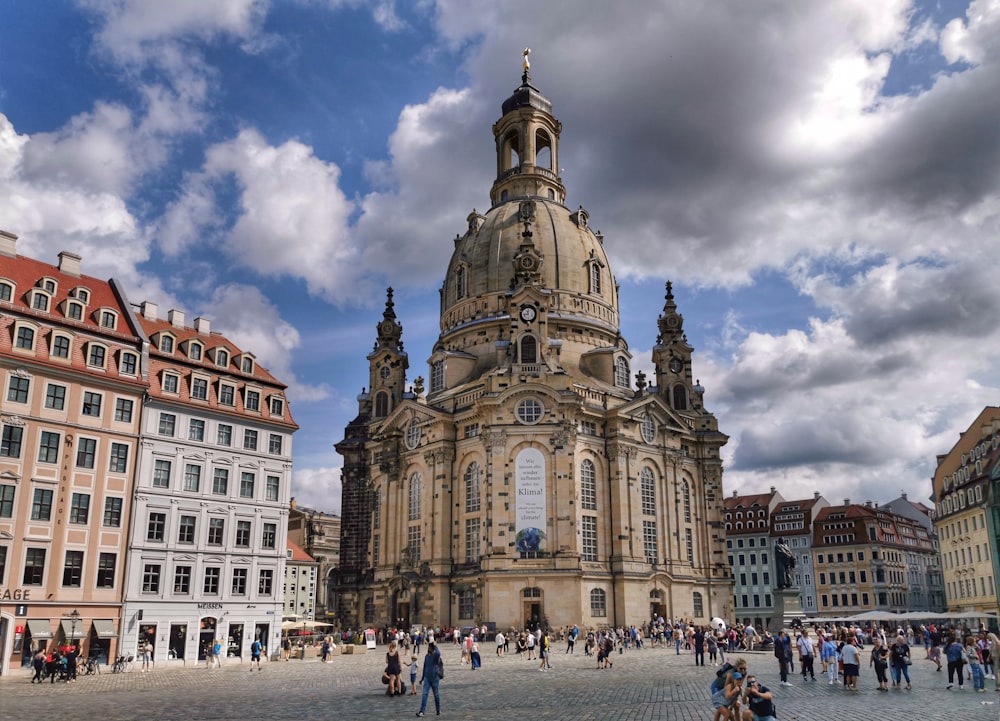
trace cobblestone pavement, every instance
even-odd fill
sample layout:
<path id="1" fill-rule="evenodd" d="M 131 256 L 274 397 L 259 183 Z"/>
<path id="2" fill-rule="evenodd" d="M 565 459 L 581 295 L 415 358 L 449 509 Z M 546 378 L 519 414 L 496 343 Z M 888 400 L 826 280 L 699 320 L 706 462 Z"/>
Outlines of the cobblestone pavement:
<path id="1" fill-rule="evenodd" d="M 238 719 L 242 721 L 286 719 L 336 721 L 414 718 L 420 696 L 387 698 L 379 679 L 384 663 L 384 647 L 363 655 L 335 657 L 328 665 L 312 659 L 264 663 L 262 672 L 249 672 L 249 664 L 231 660 L 221 669 L 161 666 L 151 673 L 134 672 L 81 677 L 76 684 L 31 685 L 29 672 L 19 669 L 0 679 L 0 721 L 17 719 L 131 721 Z M 595 659 L 581 653 L 566 655 L 557 643 L 549 672 L 538 671 L 539 662 L 519 658 L 516 654 L 497 659 L 486 643 L 483 668 L 475 671 L 459 663 L 459 650 L 450 644 L 443 649 L 447 674 L 441 685 L 443 719 L 478 721 L 607 721 L 712 720 L 707 685 L 714 675 L 712 667 L 694 667 L 692 654 L 677 655 L 671 647 L 616 653 L 612 670 L 597 670 Z M 818 677 L 816 682 L 803 682 L 798 674 L 791 676 L 792 687 L 779 686 L 776 660 L 768 653 L 745 654 L 751 672 L 774 691 L 779 718 L 783 721 L 871 720 L 881 718 L 932 721 L 1000 721 L 1000 696 L 989 679 L 986 693 L 945 690 L 947 672 L 935 673 L 933 663 L 918 658 L 912 667 L 913 691 L 877 692 L 874 671 L 863 669 L 859 693 L 849 692 Z"/>

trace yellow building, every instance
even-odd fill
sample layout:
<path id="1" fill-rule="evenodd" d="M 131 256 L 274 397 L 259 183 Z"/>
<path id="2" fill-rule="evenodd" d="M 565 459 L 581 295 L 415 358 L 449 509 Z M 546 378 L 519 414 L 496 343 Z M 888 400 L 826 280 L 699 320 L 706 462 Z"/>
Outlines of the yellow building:
<path id="1" fill-rule="evenodd" d="M 343 625 L 461 625 L 493 621 L 501 628 L 539 624 L 601 626 L 645 622 L 651 614 L 705 621 L 732 615 L 732 585 L 724 546 L 721 448 L 727 440 L 703 405 L 703 389 L 694 378 L 692 354 L 669 282 L 656 332 L 653 386 L 640 372 L 633 383 L 629 346 L 620 333 L 618 288 L 600 234 L 591 229 L 587 210 L 568 208 L 558 162 L 561 124 L 526 72 L 493 127 L 498 171 L 486 213 L 471 212 L 453 250 L 441 291 L 440 335 L 429 355 L 429 384 L 418 377 L 407 390 L 408 359 L 390 291 L 374 350 L 369 354 L 370 386 L 359 398 L 359 413 L 336 448 L 344 457 L 341 549 L 334 590 Z"/>
<path id="2" fill-rule="evenodd" d="M 934 522 L 939 537 L 948 610 L 956 612 L 981 611 L 998 612 L 997 536 L 1000 531 L 991 521 L 990 484 L 1000 478 L 1000 407 L 985 408 L 949 452 L 939 457 L 933 481 L 936 516 Z"/>

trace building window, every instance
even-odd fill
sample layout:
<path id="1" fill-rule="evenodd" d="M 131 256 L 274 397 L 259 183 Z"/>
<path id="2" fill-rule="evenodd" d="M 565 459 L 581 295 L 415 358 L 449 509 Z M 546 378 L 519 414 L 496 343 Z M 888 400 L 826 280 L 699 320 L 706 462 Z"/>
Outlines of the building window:
<path id="1" fill-rule="evenodd" d="M 13 503 L 16 489 L 14 485 L 2 484 L 0 487 L 0 517 L 5 518 L 13 518 Z M 4 582 L 1 576 L 0 578 L 0 583 Z"/>
<path id="2" fill-rule="evenodd" d="M 52 384 L 48 384 L 46 394 L 45 407 L 56 410 L 64 410 L 65 404 L 66 390 L 65 386 Z"/>
<path id="3" fill-rule="evenodd" d="M 74 302 L 68 302 L 66 309 L 66 314 L 69 319 L 80 321 L 83 317 L 84 307 L 82 304 Z"/>
<path id="4" fill-rule="evenodd" d="M 31 520 L 44 521 L 49 521 L 51 518 L 51 510 L 53 494 L 53 490 L 37 488 L 34 489 L 31 514 Z"/>
<path id="5" fill-rule="evenodd" d="M 647 564 L 658 564 L 658 550 L 657 527 L 656 521 L 643 520 L 643 542 L 645 559 Z"/>
<path id="6" fill-rule="evenodd" d="M 164 538 L 166 522 L 166 514 L 161 512 L 150 512 L 147 525 L 147 540 L 152 541 L 162 542 Z"/>
<path id="7" fill-rule="evenodd" d="M 38 458 L 38 462 L 43 463 L 58 463 L 58 458 L 59 446 L 61 437 L 59 433 L 45 431 L 40 432 L 40 440 Z"/>
<path id="8" fill-rule="evenodd" d="M 258 433 L 256 430 L 246 429 L 244 431 L 244 441 L 243 446 L 245 450 L 249 450 L 256 451 L 258 442 Z"/>
<path id="9" fill-rule="evenodd" d="M 112 443 L 111 447 L 109 463 L 109 472 L 118 473 L 125 473 L 128 465 L 128 457 L 129 449 L 128 445 L 120 443 Z"/>
<path id="10" fill-rule="evenodd" d="M 78 468 L 93 469 L 95 464 L 96 446 L 97 442 L 96 439 L 84 438 L 79 438 L 76 460 L 76 465 Z"/>
<path id="11" fill-rule="evenodd" d="M 615 385 L 619 387 L 628 388 L 629 386 L 629 374 L 630 376 L 628 360 L 623 357 L 619 356 L 615 361 L 614 367 Z"/>
<path id="12" fill-rule="evenodd" d="M 262 596 L 270 596 L 272 593 L 274 571 L 271 569 L 262 569 L 259 571 L 258 582 L 258 594 Z"/>
<path id="13" fill-rule="evenodd" d="M 530 335 L 526 335 L 522 337 L 519 346 L 519 362 L 523 364 L 534 364 L 538 362 L 538 343 L 534 336 Z"/>
<path id="14" fill-rule="evenodd" d="M 33 292 L 31 303 L 31 307 L 36 310 L 47 312 L 49 307 L 50 300 L 48 296 L 40 292 Z"/>
<path id="15" fill-rule="evenodd" d="M 161 383 L 163 392 L 177 395 L 179 386 L 179 377 L 173 374 L 167 374 L 163 374 Z"/>
<path id="16" fill-rule="evenodd" d="M 8 283 L 0 283 L 0 301 L 11 302 L 13 295 L 13 286 Z"/>
<path id="17" fill-rule="evenodd" d="M 284 413 L 284 402 L 282 398 L 278 397 L 272 397 L 270 400 L 270 411 L 271 415 L 282 417 Z"/>
<path id="18" fill-rule="evenodd" d="M 0 442 L 0 456 L 11 458 L 20 458 L 23 434 L 23 428 L 18 426 L 4 425 Z"/>
<path id="19" fill-rule="evenodd" d="M 598 262 L 591 262 L 589 269 L 589 292 L 593 294 L 601 294 L 601 268 Z"/>
<path id="20" fill-rule="evenodd" d="M 478 512 L 481 506 L 480 491 L 481 472 L 478 462 L 473 462 L 468 465 L 464 478 L 466 498 L 465 508 L 466 512 Z"/>
<path id="21" fill-rule="evenodd" d="M 27 403 L 29 394 L 30 382 L 29 378 L 23 378 L 15 376 L 11 376 L 9 380 L 7 399 L 8 402 L 22 403 Z"/>
<path id="22" fill-rule="evenodd" d="M 203 354 L 203 346 L 199 343 L 191 343 L 189 346 L 189 359 L 196 361 L 201 361 Z"/>
<path id="23" fill-rule="evenodd" d="M 606 592 L 602 589 L 592 589 L 590 592 L 590 609 L 592 617 L 607 617 L 607 607 Z"/>
<path id="24" fill-rule="evenodd" d="M 159 488 L 169 488 L 170 484 L 171 468 L 171 462 L 166 460 L 155 460 L 154 465 L 154 471 L 152 481 L 152 486 Z"/>
<path id="25" fill-rule="evenodd" d="M 105 328 L 114 329 L 116 328 L 116 323 L 117 319 L 115 313 L 108 311 L 102 311 L 100 317 L 100 326 Z"/>
<path id="26" fill-rule="evenodd" d="M 459 299 L 465 298 L 467 294 L 467 269 L 465 266 L 461 266 L 455 271 L 456 289 L 456 298 Z"/>
<path id="27" fill-rule="evenodd" d="M 34 350 L 34 345 L 35 332 L 33 329 L 26 326 L 20 326 L 16 332 L 15 347 L 26 350 Z"/>
<path id="28" fill-rule="evenodd" d="M 260 393 L 256 391 L 246 390 L 245 395 L 245 409 L 251 411 L 259 411 Z"/>
<path id="29" fill-rule="evenodd" d="M 50 355 L 59 358 L 69 358 L 70 354 L 70 339 L 65 336 L 57 335 L 53 337 Z"/>
<path id="30" fill-rule="evenodd" d="M 541 418 L 545 409 L 538 400 L 531 398 L 520 400 L 516 408 L 516 416 L 522 423 L 531 424 L 538 422 Z"/>
<path id="31" fill-rule="evenodd" d="M 91 343 L 89 345 L 87 365 L 94 367 L 104 368 L 106 356 L 106 349 L 102 346 Z"/>
<path id="32" fill-rule="evenodd" d="M 704 616 L 703 603 L 703 598 L 701 592 L 693 592 L 692 596 L 693 614 L 696 618 Z"/>
<path id="33" fill-rule="evenodd" d="M 44 580 L 44 572 L 45 566 L 46 550 L 42 548 L 27 548 L 26 553 L 22 584 L 26 586 L 33 586 L 42 585 Z"/>
<path id="34" fill-rule="evenodd" d="M 199 400 L 207 400 L 208 394 L 208 380 L 201 378 L 193 378 L 191 385 L 191 398 Z"/>
<path id="35" fill-rule="evenodd" d="M 596 562 L 598 560 L 597 541 L 597 518 L 593 516 L 582 516 L 581 520 L 582 552 L 582 561 Z"/>
<path id="36" fill-rule="evenodd" d="M 691 488 L 685 480 L 681 485 L 681 503 L 684 510 L 684 523 L 691 523 Z M 754 539 L 750 539 L 752 543 Z"/>
<path id="37" fill-rule="evenodd" d="M 71 550 L 66 552 L 63 571 L 62 584 L 63 587 L 81 587 L 84 552 Z"/>
<path id="38" fill-rule="evenodd" d="M 93 392 L 84 392 L 84 397 L 82 409 L 82 416 L 99 417 L 101 413 L 102 399 L 101 394 Z"/>
<path id="39" fill-rule="evenodd" d="M 221 576 L 221 568 L 217 567 L 206 567 L 204 576 L 203 591 L 204 595 L 219 595 Z"/>
<path id="40" fill-rule="evenodd" d="M 640 472 L 641 504 L 641 510 L 644 515 L 655 515 L 656 511 L 655 496 L 655 477 L 651 468 L 644 466 Z"/>
<path id="41" fill-rule="evenodd" d="M 158 423 L 158 434 L 166 436 L 174 437 L 176 420 L 175 415 L 167 413 L 160 413 Z"/>
<path id="42" fill-rule="evenodd" d="M 584 459 L 580 464 L 580 507 L 587 511 L 597 511 L 597 473 L 595 468 L 593 462 L 588 459 Z"/>
<path id="43" fill-rule="evenodd" d="M 240 497 L 247 498 L 253 498 L 255 494 L 255 475 L 250 472 L 241 472 L 240 491 Z"/>
<path id="44" fill-rule="evenodd" d="M 159 347 L 161 352 L 169 354 L 172 354 L 174 349 L 174 340 L 172 336 L 167 335 L 163 335 L 160 339 Z"/>
<path id="45" fill-rule="evenodd" d="M 685 387 L 679 384 L 673 387 L 673 406 L 675 410 L 687 410 L 687 395 Z"/>
<path id="46" fill-rule="evenodd" d="M 69 517 L 69 522 L 77 524 L 87 524 L 89 520 L 89 507 L 91 498 L 89 494 L 73 493 L 71 496 L 71 503 Z"/>
<path id="47" fill-rule="evenodd" d="M 208 545 L 223 545 L 224 541 L 225 523 L 225 518 L 209 518 L 208 539 Z"/>
<path id="48" fill-rule="evenodd" d="M 252 525 L 250 521 L 239 520 L 241 521 L 237 521 L 235 546 L 239 547 L 250 547 L 251 541 Z"/>
<path id="49" fill-rule="evenodd" d="M 190 544 L 195 542 L 197 517 L 190 515 L 181 515 L 179 520 L 178 543 Z"/>
<path id="50" fill-rule="evenodd" d="M 584 435 L 591 436 L 597 436 L 597 427 L 595 422 L 591 421 L 580 421 L 580 433 Z"/>
<path id="51" fill-rule="evenodd" d="M 217 468 L 214 471 L 212 485 L 212 493 L 218 495 L 227 495 L 228 491 L 229 469 Z"/>
<path id="52" fill-rule="evenodd" d="M 389 395 L 385 391 L 381 391 L 376 394 L 375 403 L 375 417 L 380 418 L 384 417 L 388 414 L 389 402 Z"/>
<path id="53" fill-rule="evenodd" d="M 415 472 L 410 476 L 409 487 L 408 520 L 414 520 L 421 518 L 422 477 L 420 472 Z"/>
<path id="54" fill-rule="evenodd" d="M 266 500 L 271 501 L 275 501 L 279 500 L 280 477 L 276 476 L 266 476 Z"/>
<path id="55" fill-rule="evenodd" d="M 99 588 L 114 588 L 117 562 L 117 555 L 113 553 L 106 553 L 102 552 L 99 555 L 96 586 Z"/>
<path id="56" fill-rule="evenodd" d="M 227 424 L 220 424 L 218 425 L 217 438 L 217 444 L 223 446 L 230 446 L 232 442 L 232 426 Z"/>
<path id="57" fill-rule="evenodd" d="M 647 412 L 643 417 L 640 428 L 641 435 L 645 443 L 651 444 L 656 440 L 656 423 L 654 418 Z"/>
<path id="58" fill-rule="evenodd" d="M 444 360 L 439 360 L 432 363 L 430 376 L 431 380 L 430 388 L 432 393 L 440 391 L 444 389 L 444 382 L 445 378 L 444 369 Z"/>
<path id="59" fill-rule="evenodd" d="M 421 436 L 421 429 L 416 419 L 413 419 L 407 428 L 405 440 L 406 447 L 411 450 L 416 448 L 419 443 Z"/>
<path id="60" fill-rule="evenodd" d="M 282 451 L 282 445 L 283 437 L 279 434 L 269 434 L 269 453 L 275 455 L 281 455 Z"/>
<path id="61" fill-rule="evenodd" d="M 262 543 L 261 545 L 263 549 L 275 549 L 276 545 L 276 541 L 277 525 L 274 523 L 264 523 L 262 529 Z"/>
<path id="62" fill-rule="evenodd" d="M 380 561 L 380 539 L 378 534 L 374 534 L 372 537 L 372 567 L 376 569 L 379 567 Z"/>
<path id="63" fill-rule="evenodd" d="M 419 526 L 409 526 L 407 530 L 408 535 L 407 540 L 406 554 L 410 565 L 415 566 L 419 565 L 421 558 L 421 530 Z"/>
<path id="64" fill-rule="evenodd" d="M 158 564 L 144 564 L 142 587 L 142 593 L 159 593 L 160 589 L 160 578 L 161 566 Z"/>
<path id="65" fill-rule="evenodd" d="M 132 420 L 134 404 L 132 400 L 123 398 L 118 398 L 116 401 L 114 417 L 114 421 L 130 423 Z"/>
<path id="66" fill-rule="evenodd" d="M 692 529 L 685 529 L 685 543 L 686 555 L 688 562 L 692 563 L 694 562 L 693 545 L 693 534 Z"/>
<path id="67" fill-rule="evenodd" d="M 192 566 L 175 566 L 174 585 L 174 594 L 181 595 L 186 595 L 190 593 L 192 570 Z"/>
<path id="68" fill-rule="evenodd" d="M 120 372 L 126 375 L 136 375 L 137 369 L 137 357 L 134 353 L 126 352 L 121 353 Z"/>
<path id="69" fill-rule="evenodd" d="M 458 616 L 460 619 L 469 620 L 473 619 L 475 614 L 475 591 L 471 589 L 466 589 L 459 594 L 458 609 Z"/>
<path id="70" fill-rule="evenodd" d="M 224 384 L 219 386 L 219 393 L 218 393 L 220 405 L 233 406 L 235 405 L 235 387 Z"/>
<path id="71" fill-rule="evenodd" d="M 248 568 L 233 568 L 232 587 L 232 594 L 236 596 L 245 596 L 247 593 Z"/>
<path id="72" fill-rule="evenodd" d="M 477 517 L 472 519 L 466 519 L 465 526 L 465 549 L 466 547 L 465 560 L 466 563 L 473 563 L 478 562 L 480 555 L 480 536 L 479 529 L 480 523 Z"/>
<path id="73" fill-rule="evenodd" d="M 200 492 L 200 485 L 201 467 L 194 464 L 186 464 L 185 469 L 185 474 L 183 490 L 191 492 Z"/>

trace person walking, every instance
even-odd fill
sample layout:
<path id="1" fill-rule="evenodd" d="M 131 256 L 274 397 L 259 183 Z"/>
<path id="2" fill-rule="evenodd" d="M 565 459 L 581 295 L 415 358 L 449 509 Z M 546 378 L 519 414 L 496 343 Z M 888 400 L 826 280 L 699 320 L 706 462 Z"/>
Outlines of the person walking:
<path id="1" fill-rule="evenodd" d="M 950 690 L 953 688 L 956 672 L 957 673 L 959 690 L 964 690 L 964 676 L 963 672 L 965 651 L 963 646 L 955 635 L 952 634 L 945 649 L 948 671 L 948 682 L 947 689 Z"/>
<path id="2" fill-rule="evenodd" d="M 402 665 L 397 640 L 390 641 L 386 655 L 386 671 L 389 681 L 388 688 L 385 696 L 403 695 L 401 683 Z"/>
<path id="3" fill-rule="evenodd" d="M 40 685 L 43 682 L 42 673 L 45 667 L 46 659 L 46 654 L 44 649 L 39 649 L 34 655 L 32 659 L 32 664 L 34 671 L 34 675 L 31 680 L 32 685 L 37 681 Z"/>
<path id="4" fill-rule="evenodd" d="M 786 632 L 782 630 L 774 641 L 773 647 L 775 656 L 779 663 L 780 685 L 785 686 L 791 685 L 788 681 L 788 677 L 789 665 L 788 661 L 791 653 L 790 643 L 790 638 Z"/>
<path id="5" fill-rule="evenodd" d="M 898 635 L 890 650 L 890 670 L 893 682 L 893 688 L 900 689 L 901 678 L 905 677 L 907 690 L 911 690 L 911 683 L 909 675 L 909 666 L 911 662 L 910 648 L 905 639 L 902 635 Z"/>
<path id="6" fill-rule="evenodd" d="M 434 643 L 429 640 L 424 660 L 421 681 L 423 688 L 420 710 L 415 713 L 417 717 L 424 717 L 429 693 L 433 692 L 437 716 L 441 714 L 441 709 L 439 688 L 440 680 L 443 676 L 443 664 L 440 653 Z"/>
<path id="7" fill-rule="evenodd" d="M 213 643 L 212 652 L 213 664 L 215 668 L 221 668 L 222 648 L 222 643 L 220 639 L 215 639 Z"/>
<path id="8" fill-rule="evenodd" d="M 282 638 L 281 644 L 282 654 L 283 659 L 287 662 L 290 658 L 291 648 L 291 643 L 289 638 L 286 633 Z"/>
<path id="9" fill-rule="evenodd" d="M 838 680 L 838 669 L 839 655 L 836 644 L 832 636 L 828 636 L 823 639 L 821 647 L 821 659 L 827 671 L 828 679 L 828 683 L 832 685 L 836 684 Z"/>
<path id="10" fill-rule="evenodd" d="M 841 654 L 843 659 L 844 677 L 844 688 L 856 691 L 858 690 L 857 684 L 860 671 L 860 654 L 855 636 L 851 635 L 846 640 L 841 650 Z"/>
<path id="11" fill-rule="evenodd" d="M 502 631 L 498 631 L 495 638 L 496 646 L 496 653 L 497 657 L 502 657 L 504 654 L 506 640 L 505 636 Z"/>
<path id="12" fill-rule="evenodd" d="M 878 690 L 888 692 L 888 682 L 887 673 L 889 652 L 882 640 L 880 636 L 875 636 L 873 640 L 873 648 L 871 652 L 869 666 L 874 667 L 878 682 Z"/>
<path id="13" fill-rule="evenodd" d="M 259 639 L 255 639 L 251 645 L 250 650 L 251 650 L 250 671 L 252 672 L 254 664 L 255 662 L 259 673 L 262 670 L 260 662 L 263 649 L 262 643 Z"/>
<path id="14" fill-rule="evenodd" d="M 973 686 L 976 692 L 985 692 L 985 674 L 983 669 L 981 653 L 972 635 L 968 635 L 965 640 L 965 654 Z"/>
<path id="15" fill-rule="evenodd" d="M 814 683 L 815 681 L 814 663 L 815 655 L 815 644 L 809 634 L 808 630 L 803 628 L 796 642 L 800 661 L 800 667 L 804 682 L 808 675 Z"/>
<path id="16" fill-rule="evenodd" d="M 411 657 L 411 661 L 407 663 L 403 662 L 409 667 L 411 690 L 410 695 L 416 695 L 418 656 L 415 652 Z"/>

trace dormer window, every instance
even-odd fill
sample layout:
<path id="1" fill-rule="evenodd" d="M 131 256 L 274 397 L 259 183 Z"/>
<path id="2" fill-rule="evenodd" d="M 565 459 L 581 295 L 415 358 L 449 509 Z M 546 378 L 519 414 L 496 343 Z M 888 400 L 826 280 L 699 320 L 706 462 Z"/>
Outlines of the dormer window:
<path id="1" fill-rule="evenodd" d="M 208 380 L 204 378 L 193 377 L 191 380 L 191 384 L 190 395 L 192 399 L 203 400 L 208 400 Z"/>
<path id="2" fill-rule="evenodd" d="M 77 299 L 85 305 L 89 303 L 90 292 L 87 288 L 78 287 L 70 291 L 69 296 Z"/>
<path id="3" fill-rule="evenodd" d="M 82 320 L 84 312 L 84 307 L 82 303 L 70 300 L 66 304 L 66 317 L 78 321 Z"/>
<path id="4" fill-rule="evenodd" d="M 50 357 L 65 359 L 69 359 L 71 348 L 71 340 L 68 336 L 53 334 L 51 338 L 50 349 Z"/>
<path id="5" fill-rule="evenodd" d="M 601 294 L 601 269 L 599 264 L 593 261 L 590 265 L 590 271 L 589 275 L 590 283 L 589 292 L 595 294 Z"/>
<path id="6" fill-rule="evenodd" d="M 50 297 L 44 291 L 38 290 L 33 290 L 31 296 L 30 305 L 32 309 L 47 312 L 50 306 Z"/>
<path id="7" fill-rule="evenodd" d="M 284 410 L 284 398 L 277 396 L 272 396 L 270 399 L 270 414 L 276 416 L 283 416 Z"/>
<path id="8" fill-rule="evenodd" d="M 244 355 L 241 360 L 241 369 L 243 373 L 249 374 L 253 374 L 254 370 L 254 361 L 252 357 Z"/>
<path id="9" fill-rule="evenodd" d="M 217 366 L 224 367 L 228 367 L 229 363 L 229 355 L 227 350 L 221 348 L 216 350 L 215 357 L 215 361 Z"/>
<path id="10" fill-rule="evenodd" d="M 14 293 L 14 284 L 4 281 L 0 283 L 0 301 L 10 302 L 12 300 Z"/>
<path id="11" fill-rule="evenodd" d="M 135 376 L 137 373 L 137 369 L 138 359 L 136 354 L 131 352 L 122 352 L 120 356 L 120 373 Z"/>
<path id="12" fill-rule="evenodd" d="M 203 347 L 200 343 L 192 342 L 189 346 L 188 350 L 188 354 L 190 359 L 196 361 L 201 361 L 203 354 Z"/>
<path id="13" fill-rule="evenodd" d="M 467 268 L 463 265 L 458 268 L 456 272 L 456 295 L 457 299 L 465 298 L 467 294 Z"/>
<path id="14" fill-rule="evenodd" d="M 444 390 L 445 373 L 444 360 L 438 360 L 431 364 L 430 385 L 430 389 L 432 393 Z"/>
<path id="15" fill-rule="evenodd" d="M 244 404 L 245 409 L 249 411 L 259 411 L 260 407 L 260 392 L 258 391 L 248 389 L 245 391 Z"/>
<path id="16" fill-rule="evenodd" d="M 162 374 L 161 387 L 164 393 L 177 394 L 179 386 L 179 376 L 173 373 L 166 373 Z"/>
<path id="17" fill-rule="evenodd" d="M 615 377 L 615 385 L 619 387 L 629 388 L 629 365 L 626 358 L 619 356 L 615 361 L 614 373 Z"/>
<path id="18" fill-rule="evenodd" d="M 118 325 L 118 314 L 110 310 L 101 310 L 98 320 L 102 328 L 109 328 L 113 331 Z"/>
<path id="19" fill-rule="evenodd" d="M 107 350 L 105 346 L 94 343 L 88 343 L 87 361 L 87 365 L 93 367 L 104 368 L 106 359 Z"/>
<path id="20" fill-rule="evenodd" d="M 235 386 L 228 384 L 220 384 L 218 390 L 218 400 L 220 405 L 231 406 L 235 406 Z"/>
<path id="21" fill-rule="evenodd" d="M 161 352 L 171 354 L 174 352 L 174 340 L 173 336 L 164 334 L 160 336 L 159 343 L 159 348 Z"/>
<path id="22" fill-rule="evenodd" d="M 57 284 L 55 280 L 51 278 L 43 278 L 39 280 L 38 286 L 45 290 L 49 295 L 55 295 L 57 288 Z"/>
<path id="23" fill-rule="evenodd" d="M 35 347 L 36 329 L 30 326 L 21 324 L 17 326 L 15 337 L 15 347 L 22 350 L 33 351 Z"/>

